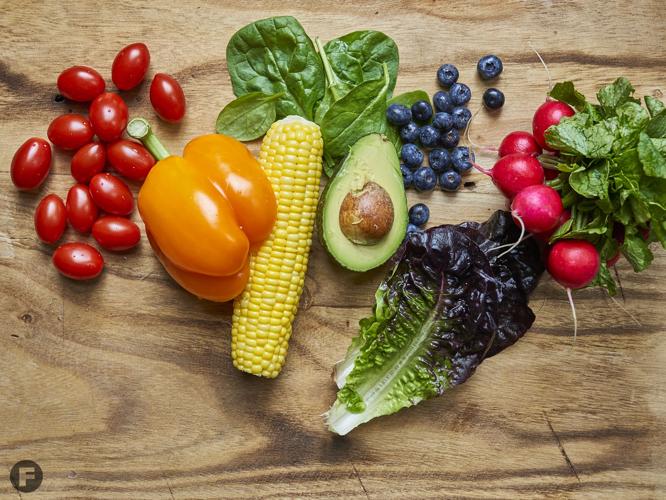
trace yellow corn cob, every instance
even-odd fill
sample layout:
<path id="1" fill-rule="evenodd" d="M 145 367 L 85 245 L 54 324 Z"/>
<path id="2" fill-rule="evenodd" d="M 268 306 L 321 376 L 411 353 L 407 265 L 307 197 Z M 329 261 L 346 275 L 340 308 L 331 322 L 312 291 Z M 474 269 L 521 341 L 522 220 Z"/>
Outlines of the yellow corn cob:
<path id="1" fill-rule="evenodd" d="M 284 363 L 292 330 L 292 325 L 298 306 L 308 262 L 317 205 L 322 164 L 323 143 L 319 126 L 298 116 L 289 116 L 273 124 L 263 139 L 259 160 L 273 186 L 278 204 L 277 219 L 271 234 L 251 260 L 249 281 L 243 293 L 235 300 L 232 327 L 232 359 L 235 367 L 258 376 L 273 378 L 278 375 Z"/>

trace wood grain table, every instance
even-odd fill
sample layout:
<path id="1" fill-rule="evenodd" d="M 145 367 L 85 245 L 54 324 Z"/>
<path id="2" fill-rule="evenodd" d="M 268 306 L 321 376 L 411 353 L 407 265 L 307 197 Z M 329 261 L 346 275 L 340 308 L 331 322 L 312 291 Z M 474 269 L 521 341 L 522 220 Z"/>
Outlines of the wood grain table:
<path id="1" fill-rule="evenodd" d="M 326 39 L 368 27 L 389 33 L 399 44 L 401 59 L 397 90 L 436 90 L 435 70 L 443 62 L 454 62 L 474 91 L 471 109 L 479 107 L 483 85 L 474 74 L 477 58 L 491 52 L 501 55 L 506 67 L 499 83 L 508 100 L 500 114 L 479 113 L 471 135 L 477 143 L 494 144 L 511 129 L 529 129 L 533 110 L 544 100 L 547 78 L 529 44 L 541 50 L 556 80 L 571 79 L 588 95 L 622 74 L 636 85 L 638 96 L 666 92 L 666 11 L 661 1 L 558 2 L 369 2 L 201 1 L 157 2 L 33 1 L 4 0 L 0 2 L 0 451 L 0 496 L 11 498 L 175 498 L 266 497 L 435 498 L 447 497 L 666 498 L 666 254 L 660 249 L 650 271 L 636 276 L 623 261 L 616 268 L 624 288 L 619 307 L 598 289 L 576 293 L 580 324 L 578 341 L 572 346 L 572 323 L 564 292 L 545 278 L 532 299 L 538 320 L 520 343 L 484 363 L 470 381 L 440 398 L 364 425 L 343 439 L 327 432 L 321 416 L 336 397 L 330 368 L 344 353 L 360 319 L 370 313 L 374 291 L 386 269 L 360 274 L 341 271 L 315 243 L 286 367 L 279 378 L 267 381 L 237 372 L 230 361 L 230 307 L 197 300 L 176 286 L 155 260 L 144 237 L 140 248 L 125 255 L 105 253 L 107 269 L 98 281 L 83 284 L 60 277 L 50 263 L 51 248 L 37 242 L 31 216 L 39 198 L 50 191 L 64 195 L 71 184 L 68 155 L 57 151 L 51 176 L 38 193 L 19 193 L 12 187 L 8 171 L 13 152 L 28 136 L 43 136 L 52 117 L 80 106 L 54 101 L 56 76 L 67 66 L 84 63 L 100 70 L 110 83 L 110 66 L 116 51 L 130 42 L 145 41 L 152 51 L 151 72 L 175 74 L 186 92 L 189 110 L 179 126 L 160 124 L 150 108 L 146 84 L 126 94 L 131 113 L 150 117 L 170 150 L 178 152 L 190 137 L 212 132 L 217 112 L 233 97 L 225 62 L 225 45 L 234 31 L 252 20 L 279 14 L 295 14 L 310 34 Z M 409 193 L 410 202 L 428 200 L 434 224 L 485 219 L 505 202 L 486 177 L 471 174 L 468 185 L 456 195 Z M 18 495 L 8 480 L 10 467 L 21 458 L 39 462 L 45 481 L 35 493 Z M 66 240 L 82 239 L 69 229 Z"/>

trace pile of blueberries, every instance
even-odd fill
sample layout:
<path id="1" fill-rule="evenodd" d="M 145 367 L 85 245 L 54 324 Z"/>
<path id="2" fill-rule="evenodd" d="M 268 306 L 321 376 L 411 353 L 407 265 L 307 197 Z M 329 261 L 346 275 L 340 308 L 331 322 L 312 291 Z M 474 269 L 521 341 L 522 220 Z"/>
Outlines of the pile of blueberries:
<path id="1" fill-rule="evenodd" d="M 472 115 L 466 104 L 471 100 L 471 90 L 467 85 L 458 82 L 459 72 L 453 64 L 443 64 L 437 71 L 438 82 L 446 90 L 440 90 L 433 95 L 434 113 L 432 104 L 425 100 L 415 102 L 410 108 L 400 104 L 391 104 L 386 112 L 388 122 L 398 128 L 403 145 L 401 149 L 401 167 L 405 188 L 413 186 L 419 191 L 432 191 L 438 183 L 443 191 L 457 191 L 462 181 L 462 176 L 472 168 L 474 161 L 474 154 L 466 147 L 458 146 L 461 134 L 465 129 Z M 477 69 L 482 79 L 489 80 L 496 78 L 501 72 L 503 68 L 501 60 L 497 56 L 489 55 L 480 59 L 477 65 Z M 485 91 L 483 98 L 485 106 L 490 109 L 499 109 L 504 103 L 504 96 L 498 89 L 490 88 Z M 425 150 L 428 155 L 428 166 L 423 165 Z"/>

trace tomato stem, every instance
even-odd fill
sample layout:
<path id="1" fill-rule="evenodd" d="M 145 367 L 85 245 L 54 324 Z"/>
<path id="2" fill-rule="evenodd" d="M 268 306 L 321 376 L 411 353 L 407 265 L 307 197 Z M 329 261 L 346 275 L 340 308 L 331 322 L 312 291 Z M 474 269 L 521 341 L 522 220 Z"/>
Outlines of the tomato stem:
<path id="1" fill-rule="evenodd" d="M 147 120 L 141 117 L 135 117 L 127 125 L 126 130 L 127 134 L 132 138 L 140 140 L 148 150 L 157 160 L 161 160 L 171 155 L 153 132 L 149 123 Z"/>

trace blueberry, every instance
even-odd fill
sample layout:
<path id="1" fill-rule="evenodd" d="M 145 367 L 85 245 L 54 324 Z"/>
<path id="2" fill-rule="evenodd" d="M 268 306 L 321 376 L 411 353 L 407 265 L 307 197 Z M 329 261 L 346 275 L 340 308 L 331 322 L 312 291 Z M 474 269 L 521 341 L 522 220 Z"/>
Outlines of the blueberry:
<path id="1" fill-rule="evenodd" d="M 402 164 L 400 166 L 401 174 L 402 172 L 403 181 L 405 189 L 406 189 L 412 185 L 413 181 L 413 175 L 411 170 L 406 165 Z"/>
<path id="2" fill-rule="evenodd" d="M 408 213 L 409 215 L 409 222 L 413 225 L 420 227 L 424 226 L 428 221 L 430 213 L 428 208 L 425 204 L 421 203 L 417 203 L 410 208 Z"/>
<path id="3" fill-rule="evenodd" d="M 444 64 L 440 66 L 437 72 L 437 78 L 441 86 L 447 88 L 451 86 L 456 83 L 459 76 L 459 71 L 454 65 L 450 64 Z"/>
<path id="4" fill-rule="evenodd" d="M 444 148 L 449 149 L 456 147 L 460 139 L 460 134 L 457 129 L 453 129 L 447 132 L 440 135 L 440 143 Z"/>
<path id="5" fill-rule="evenodd" d="M 391 104 L 386 111 L 386 115 L 388 122 L 394 125 L 399 126 L 405 125 L 411 121 L 412 114 L 410 109 L 403 105 L 399 104 Z"/>
<path id="6" fill-rule="evenodd" d="M 412 144 L 404 144 L 401 149 L 401 158 L 406 166 L 413 168 L 419 167 L 422 163 L 424 158 L 424 154 L 416 145 Z"/>
<path id="7" fill-rule="evenodd" d="M 459 173 L 453 170 L 452 170 L 442 173 L 439 179 L 440 188 L 445 191 L 457 191 L 461 183 L 461 177 Z"/>
<path id="8" fill-rule="evenodd" d="M 415 122 L 410 122 L 400 128 L 400 134 L 401 140 L 405 143 L 415 143 L 418 141 L 420 128 Z"/>
<path id="9" fill-rule="evenodd" d="M 433 111 L 431 105 L 428 101 L 422 100 L 418 101 L 412 105 L 411 110 L 413 116 L 415 120 L 423 122 L 427 122 L 432 116 Z"/>
<path id="10" fill-rule="evenodd" d="M 505 96 L 499 89 L 493 88 L 488 88 L 483 95 L 483 100 L 484 104 L 488 109 L 495 110 L 501 108 L 504 104 L 505 100 Z"/>
<path id="11" fill-rule="evenodd" d="M 416 189 L 420 191 L 431 191 L 435 186 L 437 182 L 437 176 L 432 168 L 423 166 L 418 168 L 413 175 L 413 182 Z"/>
<path id="12" fill-rule="evenodd" d="M 465 107 L 455 107 L 452 113 L 453 124 L 456 129 L 463 130 L 467 125 L 472 115 L 471 111 Z"/>
<path id="13" fill-rule="evenodd" d="M 440 132 L 436 128 L 431 125 L 424 125 L 420 130 L 419 136 L 421 144 L 425 147 L 434 147 L 438 144 L 439 140 Z"/>
<path id="14" fill-rule="evenodd" d="M 503 64 L 499 57 L 492 55 L 486 55 L 479 60 L 477 64 L 477 70 L 480 76 L 484 80 L 488 80 L 493 79 L 500 75 L 503 69 Z"/>
<path id="15" fill-rule="evenodd" d="M 406 232 L 407 234 L 415 232 L 420 232 L 421 230 L 419 227 L 413 224 L 409 223 L 407 226 Z"/>
<path id="16" fill-rule="evenodd" d="M 462 174 L 468 171 L 472 168 L 474 160 L 475 160 L 474 155 L 469 149 L 468 147 L 457 147 L 452 150 L 451 155 L 451 160 L 453 168 L 458 172 Z"/>
<path id="17" fill-rule="evenodd" d="M 436 112 L 433 119 L 432 125 L 442 131 L 447 131 L 453 128 L 454 122 L 453 118 L 451 114 L 447 112 Z"/>
<path id="18" fill-rule="evenodd" d="M 444 91 L 437 91 L 433 96 L 433 100 L 434 106 L 436 111 L 446 112 L 450 112 L 453 107 L 453 102 L 451 97 L 449 93 Z"/>
<path id="19" fill-rule="evenodd" d="M 441 173 L 450 168 L 451 166 L 451 158 L 449 152 L 446 150 L 437 148 L 430 151 L 428 156 L 429 160 L 429 164 L 432 169 L 437 173 Z"/>
<path id="20" fill-rule="evenodd" d="M 466 104 L 471 98 L 471 92 L 470 88 L 466 85 L 461 83 L 455 83 L 451 88 L 449 92 L 451 98 L 454 105 L 459 106 Z"/>

